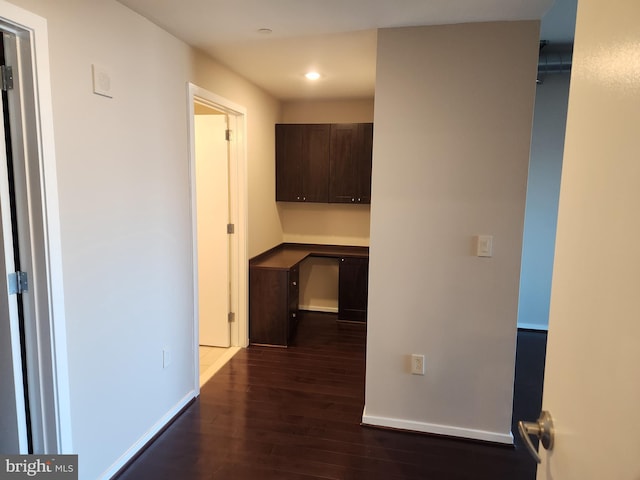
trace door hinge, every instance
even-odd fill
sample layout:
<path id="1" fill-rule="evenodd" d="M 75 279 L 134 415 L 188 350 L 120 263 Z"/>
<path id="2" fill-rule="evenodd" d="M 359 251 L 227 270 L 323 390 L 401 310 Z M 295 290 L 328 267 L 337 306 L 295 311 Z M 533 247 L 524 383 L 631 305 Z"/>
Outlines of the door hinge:
<path id="1" fill-rule="evenodd" d="M 11 295 L 17 294 L 21 294 L 28 291 L 28 276 L 26 272 L 16 272 L 8 275 L 9 293 Z"/>
<path id="2" fill-rule="evenodd" d="M 227 233 L 230 234 L 234 234 L 235 232 L 235 225 L 231 223 L 227 224 Z"/>
<path id="3" fill-rule="evenodd" d="M 1 83 L 2 91 L 6 91 L 10 90 L 14 88 L 13 75 L 13 70 L 11 66 L 0 66 L 0 71 Z"/>
<path id="4" fill-rule="evenodd" d="M 229 312 L 228 315 L 228 322 L 231 323 L 235 322 L 235 313 L 233 312 Z"/>
<path id="5" fill-rule="evenodd" d="M 228 129 L 226 129 L 225 132 L 225 140 L 227 141 L 231 141 L 232 139 L 232 130 Z"/>

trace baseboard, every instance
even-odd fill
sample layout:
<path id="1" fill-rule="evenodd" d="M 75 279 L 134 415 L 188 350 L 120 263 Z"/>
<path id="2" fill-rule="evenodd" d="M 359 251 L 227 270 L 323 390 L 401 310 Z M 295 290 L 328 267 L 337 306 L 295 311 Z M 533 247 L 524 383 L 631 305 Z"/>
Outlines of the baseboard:
<path id="1" fill-rule="evenodd" d="M 316 312 L 327 313 L 338 313 L 338 307 L 323 307 L 308 305 L 300 305 L 299 308 L 300 310 Z"/>
<path id="2" fill-rule="evenodd" d="M 98 478 L 104 480 L 108 480 L 120 473 L 124 466 L 133 458 L 160 432 L 194 399 L 196 391 L 192 390 L 186 395 L 159 420 L 114 463 Z"/>
<path id="3" fill-rule="evenodd" d="M 415 432 L 432 434 L 453 437 L 477 440 L 506 445 L 513 445 L 514 441 L 512 433 L 506 434 L 495 432 L 463 428 L 451 426 L 426 423 L 408 420 L 368 415 L 365 408 L 363 412 L 362 423 L 364 425 L 382 427 Z"/>
<path id="4" fill-rule="evenodd" d="M 517 327 L 518 329 L 531 330 L 544 331 L 548 331 L 548 325 L 535 324 L 531 323 L 518 323 Z"/>

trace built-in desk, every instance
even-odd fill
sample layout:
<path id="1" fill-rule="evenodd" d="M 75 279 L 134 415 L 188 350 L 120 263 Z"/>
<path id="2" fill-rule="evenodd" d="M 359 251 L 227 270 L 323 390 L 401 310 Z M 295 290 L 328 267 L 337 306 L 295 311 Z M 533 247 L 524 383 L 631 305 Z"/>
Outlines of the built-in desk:
<path id="1" fill-rule="evenodd" d="M 340 259 L 340 270 L 338 307 L 340 320 L 365 321 L 366 315 L 369 247 L 283 243 L 249 260 L 249 335 L 250 343 L 283 346 L 287 347 L 297 326 L 299 294 L 299 267 L 301 262 L 309 256 Z"/>

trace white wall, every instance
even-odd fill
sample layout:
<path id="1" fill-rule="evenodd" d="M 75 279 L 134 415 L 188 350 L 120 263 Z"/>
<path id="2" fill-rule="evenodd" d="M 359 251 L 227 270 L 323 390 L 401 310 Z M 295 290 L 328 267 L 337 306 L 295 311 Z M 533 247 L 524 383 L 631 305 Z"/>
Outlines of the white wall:
<path id="1" fill-rule="evenodd" d="M 281 123 L 365 123 L 373 121 L 374 113 L 374 98 L 366 98 L 364 99 L 330 100 L 303 100 L 283 102 Z"/>
<path id="2" fill-rule="evenodd" d="M 246 123 L 247 152 L 248 160 L 248 254 L 249 258 L 265 251 L 283 241 L 283 234 L 275 199 L 275 125 L 280 119 L 280 103 L 275 99 L 251 83 L 235 74 L 198 51 L 191 51 L 191 81 L 199 86 L 228 99 L 247 108 Z"/>
<path id="3" fill-rule="evenodd" d="M 544 329 L 548 327 L 549 309 L 559 194 L 570 79 L 570 74 L 554 74 L 544 77 L 544 83 L 537 86 L 536 91 L 531 151 L 527 189 L 518 316 L 518 327 L 523 328 Z"/>
<path id="4" fill-rule="evenodd" d="M 538 21 L 469 24 L 380 30 L 378 44 L 371 229 L 365 423 L 510 443 L 519 272 L 538 47 Z M 473 235 L 489 234 L 494 236 L 493 258 L 480 258 L 473 256 Z M 421 353 L 426 355 L 426 376 L 409 375 L 408 354 Z"/>
<path id="5" fill-rule="evenodd" d="M 80 460 L 80 479 L 94 479 L 114 472 L 134 451 L 127 451 L 187 399 L 195 383 L 192 344 L 193 301 L 191 261 L 191 226 L 187 124 L 187 81 L 191 81 L 248 108 L 249 218 L 252 222 L 249 254 L 281 242 L 282 235 L 271 187 L 274 183 L 273 127 L 279 115 L 279 103 L 243 79 L 220 66 L 113 0 L 14 0 L 16 4 L 48 20 L 54 122 L 60 203 L 73 443 Z M 91 63 L 103 65 L 110 71 L 114 96 L 113 100 L 91 94 Z M 162 369 L 162 348 L 171 350 L 172 364 Z"/>

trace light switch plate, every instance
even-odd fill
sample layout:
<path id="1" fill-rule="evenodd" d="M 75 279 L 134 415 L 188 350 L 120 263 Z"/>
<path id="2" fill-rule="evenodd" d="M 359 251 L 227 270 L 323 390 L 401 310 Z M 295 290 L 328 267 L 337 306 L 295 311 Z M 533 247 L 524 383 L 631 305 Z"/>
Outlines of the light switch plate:
<path id="1" fill-rule="evenodd" d="M 477 235 L 476 252 L 477 257 L 492 257 L 492 250 L 493 236 L 489 235 Z"/>
<path id="2" fill-rule="evenodd" d="M 113 98 L 111 80 L 111 76 L 108 70 L 104 67 L 93 64 L 92 67 L 93 91 L 95 94 L 103 96 L 109 98 Z"/>

